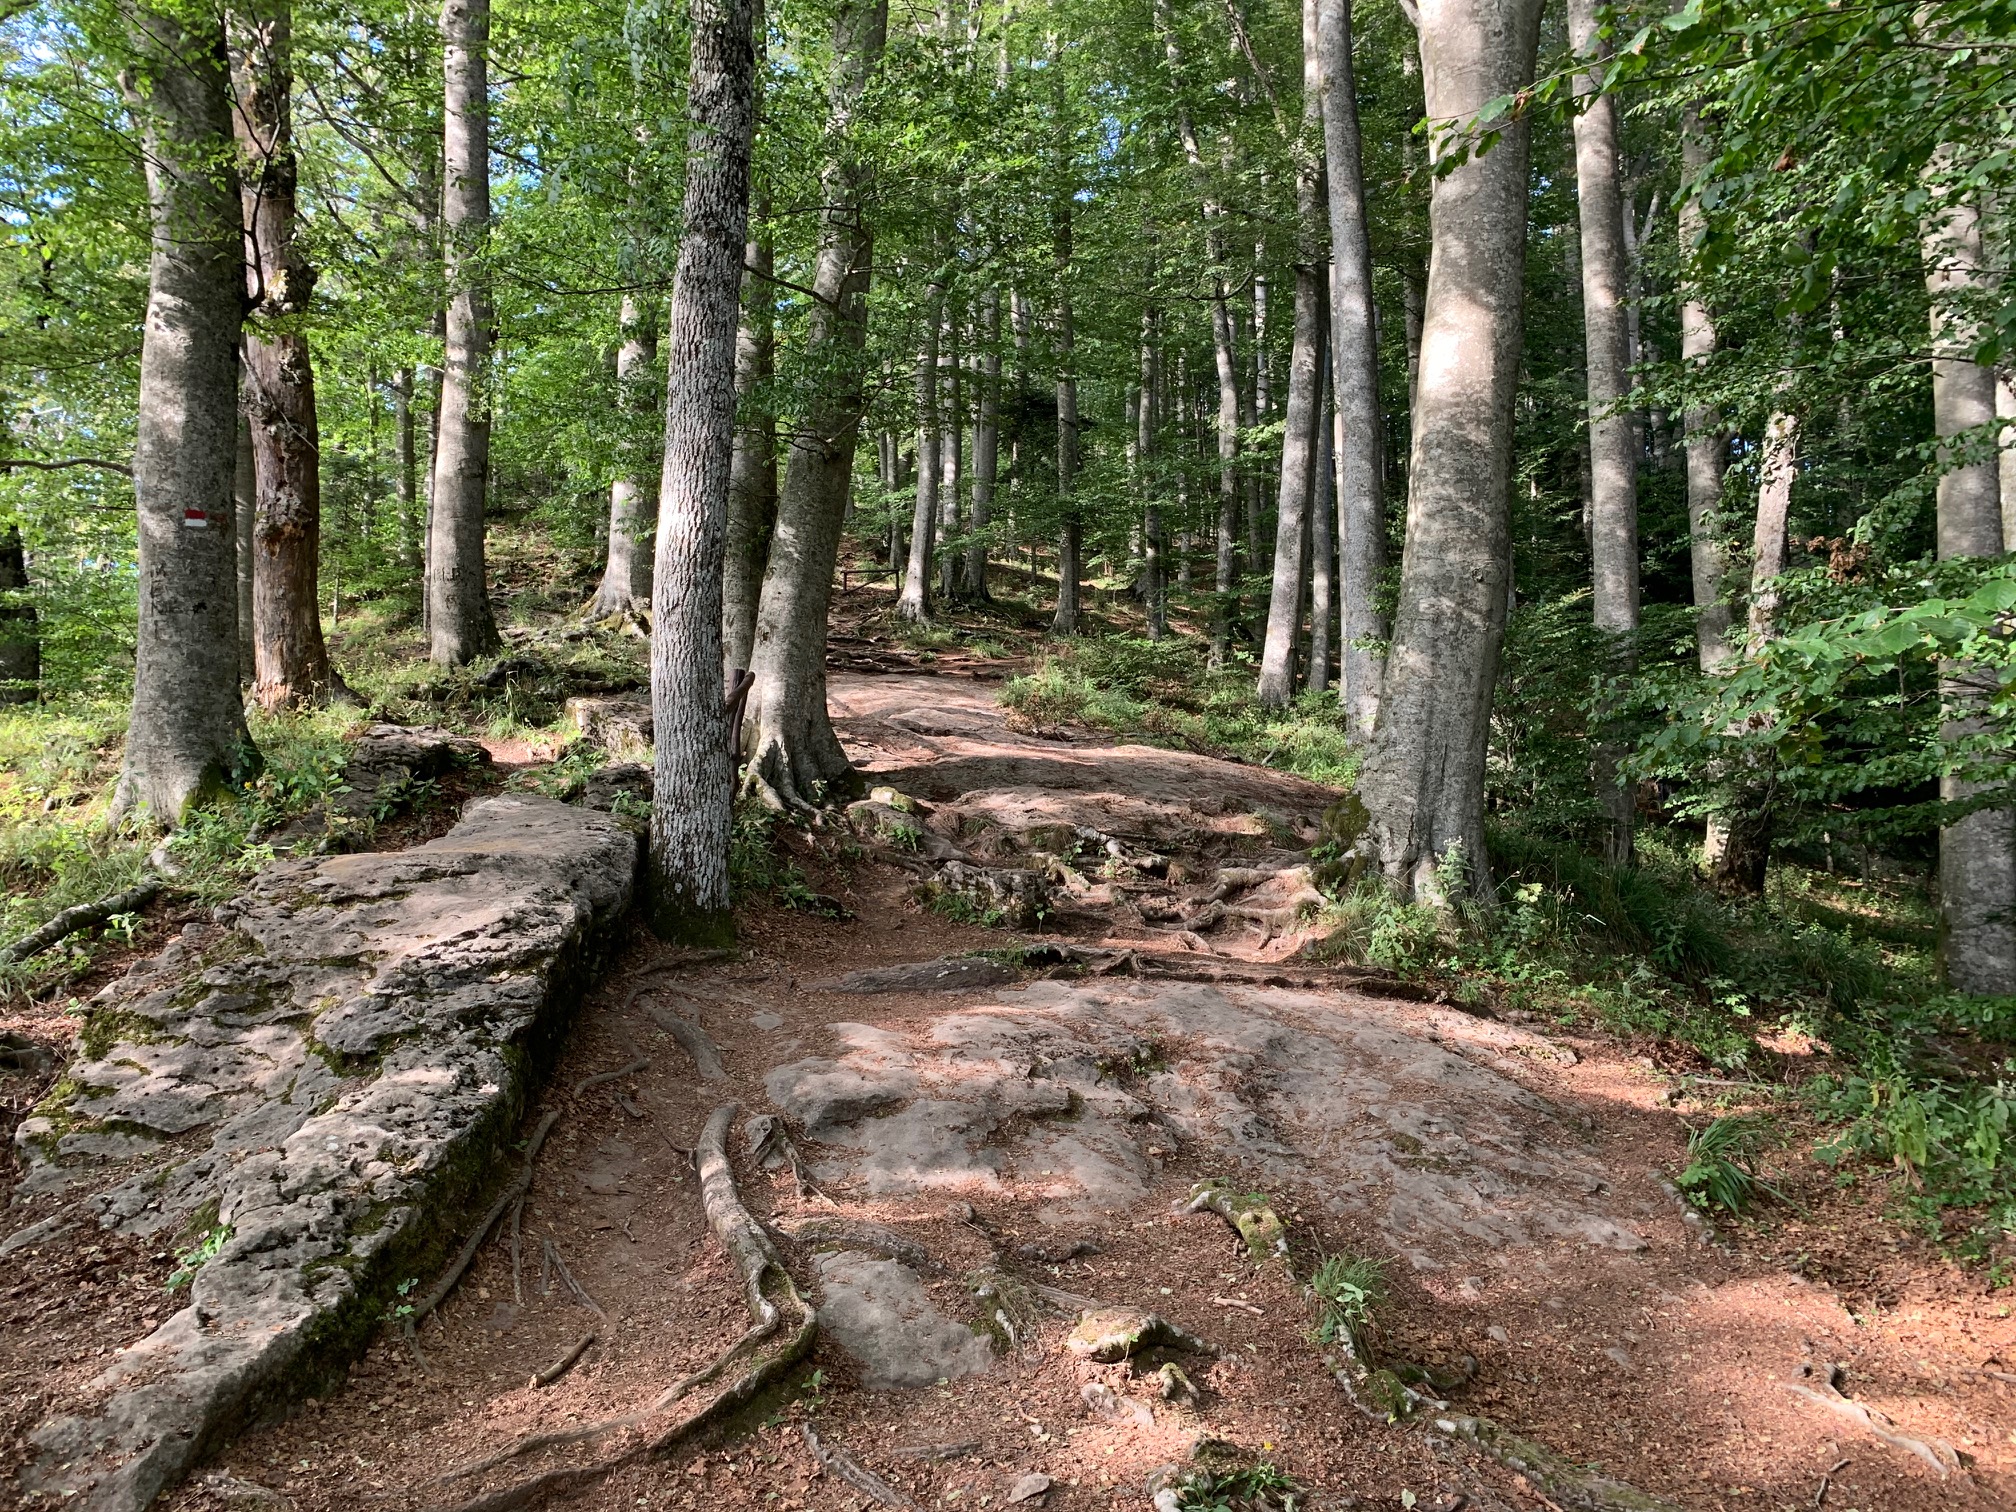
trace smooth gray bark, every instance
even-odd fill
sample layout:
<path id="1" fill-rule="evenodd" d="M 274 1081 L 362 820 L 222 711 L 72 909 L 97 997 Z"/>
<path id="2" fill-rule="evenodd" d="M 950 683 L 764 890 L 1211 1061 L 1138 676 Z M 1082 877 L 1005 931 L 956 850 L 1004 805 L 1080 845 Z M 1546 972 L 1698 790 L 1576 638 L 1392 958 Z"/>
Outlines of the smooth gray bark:
<path id="1" fill-rule="evenodd" d="M 648 451 L 628 436 L 619 444 L 619 474 L 612 480 L 604 572 L 586 612 L 589 619 L 641 618 L 651 605 L 658 488 Z M 633 294 L 623 296 L 618 317 L 621 339 L 616 362 L 617 407 L 624 413 L 626 432 L 657 409 L 652 373 L 656 357 L 656 336 L 642 302 Z"/>
<path id="2" fill-rule="evenodd" d="M 1514 120 L 1491 151 L 1468 157 L 1434 182 L 1430 212 L 1432 245 L 1414 422 L 1407 529 L 1392 645 L 1359 789 L 1369 815 L 1368 837 L 1381 869 L 1401 895 L 1441 901 L 1452 888 L 1488 889 L 1483 827 L 1486 742 L 1506 607 L 1513 406 L 1521 352 L 1530 129 Z M 1420 5 L 1422 69 L 1428 120 L 1439 134 L 1458 131 L 1491 101 L 1529 87 L 1534 74 L 1540 0 L 1426 0 Z"/>
<path id="3" fill-rule="evenodd" d="M 1998 420 L 2006 422 L 1999 432 L 1998 466 L 2003 547 L 2004 551 L 2016 551 L 2016 384 L 2007 373 L 1998 371 L 1996 383 L 1996 412 Z"/>
<path id="4" fill-rule="evenodd" d="M 658 934 L 704 943 L 732 937 L 728 868 L 734 777 L 722 683 L 721 588 L 736 417 L 734 381 L 755 119 L 755 59 L 751 0 L 692 0 L 688 99 L 689 127 L 681 241 L 666 335 L 668 375 L 665 443 L 654 573 L 652 659 L 654 791 L 650 831 L 650 916 Z"/>
<path id="5" fill-rule="evenodd" d="M 724 656 L 728 675 L 749 667 L 752 656 L 758 603 L 777 510 L 777 427 L 768 396 L 775 361 L 774 292 L 770 283 L 775 254 L 768 237 L 750 242 L 744 253 L 748 264 L 736 353 L 737 424 L 731 473 L 723 597 Z"/>
<path id="6" fill-rule="evenodd" d="M 1365 643 L 1383 641 L 1388 631 L 1377 601 L 1386 568 L 1386 519 L 1378 394 L 1379 376 L 1369 230 L 1353 72 L 1350 0 L 1319 0 L 1319 42 L 1332 259 L 1330 336 L 1333 385 L 1337 410 L 1339 664 L 1340 700 L 1351 732 L 1362 738 L 1370 735 L 1376 716 L 1384 659 Z"/>
<path id="7" fill-rule="evenodd" d="M 395 479 L 398 549 L 407 560 L 414 560 L 418 497 L 417 472 L 417 441 L 414 414 L 415 385 L 413 368 L 406 366 L 398 369 L 391 385 L 396 454 Z"/>
<path id="8" fill-rule="evenodd" d="M 850 136 L 862 94 L 882 58 L 887 28 L 887 0 L 844 0 L 835 17 L 827 134 L 830 155 L 821 176 L 820 241 L 812 281 L 816 301 L 807 322 L 806 365 L 821 377 L 791 438 L 776 528 L 759 607 L 748 720 L 751 781 L 767 803 L 811 808 L 830 784 L 853 776 L 827 713 L 824 658 L 831 584 L 864 403 L 861 357 L 865 346 L 873 238 L 862 209 L 872 173 Z"/>
<path id="9" fill-rule="evenodd" d="M 990 598 L 987 576 L 989 537 L 999 466 L 999 420 L 1001 373 L 999 290 L 990 287 L 982 297 L 982 344 L 979 395 L 973 434 L 973 463 L 971 539 L 967 552 L 966 577 L 967 591 L 974 600 L 984 602 Z"/>
<path id="10" fill-rule="evenodd" d="M 1636 469 L 1638 442 L 1634 418 L 1624 404 L 1631 390 L 1630 259 L 1626 246 L 1616 99 L 1601 90 L 1601 65 L 1609 49 L 1599 38 L 1596 0 L 1568 0 L 1571 48 L 1590 65 L 1575 76 L 1574 91 L 1579 107 L 1573 122 L 1577 178 L 1581 284 L 1585 334 L 1586 403 L 1592 483 L 1590 529 L 1594 624 L 1610 643 L 1613 661 L 1627 657 L 1640 623 Z M 1613 864 L 1628 863 L 1633 851 L 1634 796 L 1618 778 L 1619 749 L 1606 738 L 1591 753 L 1595 792 L 1608 820 L 1603 854 Z"/>
<path id="11" fill-rule="evenodd" d="M 1057 422 L 1057 475 L 1061 517 L 1059 541 L 1058 598 L 1050 630 L 1053 636 L 1073 636 L 1078 634 L 1081 596 L 1083 522 L 1076 494 L 1080 459 L 1080 424 L 1075 357 L 1075 332 L 1073 310 L 1068 284 L 1071 255 L 1071 228 L 1068 208 L 1062 212 L 1056 243 L 1060 288 L 1054 343 L 1059 369 L 1056 386 Z"/>
<path id="12" fill-rule="evenodd" d="M 1941 960 L 1948 985 L 1964 992 L 2016 994 L 2016 808 L 1980 808 L 1940 828 Z M 1978 207 L 1963 199 L 1943 206 L 1925 225 L 1922 248 L 1931 307 L 1932 389 L 1935 430 L 1940 437 L 1987 434 L 1997 418 L 1994 371 L 1970 356 L 1979 336 L 1978 323 L 1956 306 L 1979 292 L 1989 279 Z M 1960 464 L 1945 456 L 1937 487 L 1936 549 L 1940 561 L 1999 555 L 2003 547 L 2002 514 L 1997 462 L 1985 458 Z M 1939 666 L 1945 741 L 1958 742 L 1979 732 L 1983 709 L 1999 687 L 1993 672 L 1953 660 Z M 1984 785 L 1950 772 L 1941 777 L 1941 800 L 1961 804 L 1979 797 Z"/>
<path id="13" fill-rule="evenodd" d="M 1790 504 L 1798 473 L 1801 427 L 1798 415 L 1789 409 L 1774 409 L 1767 421 L 1760 462 L 1758 504 L 1753 528 L 1747 630 L 1753 647 L 1773 638 L 1777 632 L 1777 617 L 1781 594 L 1776 582 L 1788 565 L 1788 531 Z"/>
<path id="14" fill-rule="evenodd" d="M 938 535 L 942 475 L 940 452 L 939 354 L 945 295 L 942 283 L 934 280 L 927 288 L 924 316 L 925 332 L 916 368 L 917 444 L 917 479 L 908 562 L 895 611 L 899 619 L 920 623 L 928 621 L 932 598 L 932 554 Z"/>
<path id="15" fill-rule="evenodd" d="M 1335 406 L 1328 374 L 1329 357 L 1327 347 L 1318 366 L 1323 378 L 1317 408 L 1317 450 L 1311 508 L 1310 593 L 1310 627 L 1304 685 L 1308 692 L 1321 692 L 1329 686 L 1332 674 L 1331 636 L 1335 617 L 1336 537 Z"/>
<path id="16" fill-rule="evenodd" d="M 1161 364 L 1157 342 L 1158 314 L 1152 307 L 1143 312 L 1140 359 L 1141 399 L 1137 419 L 1136 451 L 1145 495 L 1143 522 L 1143 593 L 1149 639 L 1161 640 L 1168 635 L 1167 610 L 1168 553 L 1161 499 L 1161 480 L 1156 461 L 1161 412 Z"/>
<path id="17" fill-rule="evenodd" d="M 963 594 L 963 552 L 952 544 L 964 530 L 962 511 L 962 464 L 964 420 L 958 321 L 949 306 L 939 358 L 942 402 L 939 448 L 941 476 L 938 543 L 941 596 L 949 602 Z"/>
<path id="18" fill-rule="evenodd" d="M 487 594 L 485 540 L 492 404 L 490 389 L 493 313 L 482 259 L 490 224 L 488 58 L 491 0 L 443 0 L 440 23 L 444 52 L 444 154 L 443 213 L 444 275 L 449 294 L 432 489 L 426 588 L 431 659 L 438 665 L 459 665 L 494 651 L 500 643 Z"/>
<path id="19" fill-rule="evenodd" d="M 238 634 L 241 688 L 249 690 L 256 672 L 254 628 L 254 582 L 255 564 L 253 531 L 256 515 L 256 472 L 250 423 L 240 407 L 236 432 L 236 452 L 234 462 L 233 492 Z"/>
<path id="20" fill-rule="evenodd" d="M 257 760 L 244 720 L 239 686 L 233 484 L 236 452 L 238 347 L 243 305 L 242 214 L 233 169 L 233 136 L 225 41 L 220 21 L 194 32 L 169 15 L 135 9 L 126 25 L 136 67 L 128 77 L 128 105 L 143 140 L 150 219 L 149 291 L 143 332 L 133 477 L 138 517 L 138 609 L 135 686 L 120 781 L 111 807 L 115 818 L 141 806 L 159 823 L 177 825 L 193 803 L 235 781 Z"/>
<path id="21" fill-rule="evenodd" d="M 1690 554 L 1698 662 L 1703 673 L 1715 674 L 1727 666 L 1735 654 L 1731 639 L 1733 618 L 1729 553 L 1723 542 L 1719 513 L 1724 476 L 1728 460 L 1728 437 L 1720 413 L 1712 404 L 1690 404 L 1684 415 Z M 1683 362 L 1697 378 L 1718 351 L 1718 332 L 1692 267 L 1693 252 L 1706 232 L 1706 214 L 1691 193 L 1680 201 L 1679 220 L 1683 257 L 1689 259 L 1680 311 Z M 1706 170 L 1709 153 L 1699 118 L 1699 105 L 1691 102 L 1683 110 L 1682 132 L 1683 166 L 1690 183 Z"/>

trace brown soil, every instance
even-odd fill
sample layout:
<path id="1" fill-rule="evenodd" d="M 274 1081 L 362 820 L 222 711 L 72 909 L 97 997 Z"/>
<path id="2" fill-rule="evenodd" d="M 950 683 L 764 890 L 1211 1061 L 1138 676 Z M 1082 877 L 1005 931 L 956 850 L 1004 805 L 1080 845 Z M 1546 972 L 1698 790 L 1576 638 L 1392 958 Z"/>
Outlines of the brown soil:
<path id="1" fill-rule="evenodd" d="M 2016 1330 L 2000 1297 L 1799 1164 L 1796 1196 L 1811 1216 L 1733 1232 L 1733 1248 L 1702 1244 L 1655 1182 L 1683 1153 L 1682 1116 L 1661 1100 L 1669 1079 L 1629 1047 L 1590 1037 L 1569 1041 L 1576 1063 L 1513 1055 L 1510 1074 L 1583 1138 L 1647 1244 L 1632 1254 L 1561 1240 L 1477 1249 L 1421 1270 L 1396 1260 L 1381 1345 L 1394 1356 L 1479 1367 L 1452 1402 L 1690 1509 L 1946 1509 L 2016 1504 Z M 814 989 L 847 971 L 1011 944 L 1003 932 L 950 921 L 915 901 L 913 871 L 829 828 L 786 833 L 814 888 L 846 903 L 846 921 L 754 904 L 743 910 L 738 957 L 690 972 L 729 1080 L 708 1084 L 629 990 L 662 949 L 642 931 L 588 1004 L 540 1106 L 563 1114 L 539 1161 L 516 1274 L 506 1237 L 495 1237 L 411 1351 L 388 1328 L 335 1394 L 236 1440 L 167 1507 L 445 1508 L 507 1476 L 440 1484 L 438 1477 L 527 1433 L 628 1410 L 711 1358 L 747 1326 L 736 1277 L 706 1228 L 687 1151 L 719 1101 L 767 1111 L 766 1072 L 833 1049 L 835 1024 L 919 1036 L 950 1012 L 1008 1001 L 999 990 L 862 997 Z M 800 1431 L 805 1423 L 919 1505 L 997 1508 L 1025 1472 L 1053 1477 L 1048 1508 L 1149 1507 L 1147 1477 L 1209 1435 L 1278 1464 L 1311 1493 L 1305 1507 L 1552 1508 L 1517 1475 L 1412 1423 L 1373 1423 L 1350 1409 L 1310 1340 L 1310 1304 L 1276 1264 L 1253 1264 L 1218 1219 L 1172 1212 L 1198 1178 L 1243 1175 L 1202 1143 L 1173 1148 L 1142 1196 L 1087 1220 L 1099 1251 L 1036 1269 L 1039 1280 L 1104 1302 L 1148 1307 L 1221 1346 L 1216 1362 L 1194 1361 L 1199 1407 L 1165 1405 L 1145 1372 L 1079 1363 L 1059 1347 L 1069 1320 L 1054 1320 L 983 1374 L 923 1390 L 870 1392 L 828 1337 L 791 1396 L 763 1403 L 729 1435 L 620 1472 L 562 1506 L 864 1510 L 873 1499 L 821 1467 Z M 1329 798 L 1313 783 L 1184 753 L 1015 736 L 970 679 L 835 676 L 832 693 L 845 738 L 872 777 L 938 804 L 932 827 L 982 856 L 1010 854 L 1015 826 L 1109 815 L 1103 831 L 1189 862 L 1196 875 L 1275 853 Z M 160 1289 L 170 1261 L 112 1244 L 19 1257 L 0 1297 L 0 1457 L 19 1454 L 18 1435 L 175 1302 Z M 956 1274 L 985 1261 L 990 1245 L 1056 1239 L 1043 1184 L 1011 1176 L 986 1189 L 877 1197 L 821 1175 L 826 1202 L 748 1164 L 739 1131 L 731 1143 L 743 1197 L 759 1217 L 846 1214 L 896 1227 Z M 1206 939 L 1205 962 L 1096 877 L 1050 920 L 1045 937 L 1111 941 L 1219 967 L 1284 960 L 1302 941 L 1229 920 Z M 1914 1435 L 1948 1440 L 1971 1464 L 1969 1475 L 1945 1477 L 1781 1384 L 1816 1362 L 1844 1365 L 1843 1389 Z M 1376 1223 L 1339 1212 L 1331 1191 L 1272 1184 L 1298 1254 L 1392 1254 Z M 1449 1009 L 1328 988 L 1322 1000 L 1418 1041 L 1447 1033 Z M 1087 1415 L 1079 1389 L 1094 1378 L 1150 1406 L 1152 1425 L 1118 1424 Z M 548 1239 L 607 1321 L 540 1276 Z M 529 1384 L 592 1327 L 599 1341 L 552 1387 Z M 580 1079 L 642 1057 L 649 1068 L 575 1096 Z M 971 1310 L 960 1282 L 929 1285 L 948 1317 Z M 785 1244 L 798 1284 L 812 1291 L 813 1256 Z M 919 1458 L 905 1450 L 963 1445 L 953 1458 Z"/>

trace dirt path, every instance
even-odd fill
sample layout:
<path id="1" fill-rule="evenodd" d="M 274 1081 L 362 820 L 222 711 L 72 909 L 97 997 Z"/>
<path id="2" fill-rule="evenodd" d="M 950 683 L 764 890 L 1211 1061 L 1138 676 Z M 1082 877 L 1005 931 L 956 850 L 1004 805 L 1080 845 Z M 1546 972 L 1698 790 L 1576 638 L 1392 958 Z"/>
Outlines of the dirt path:
<path id="1" fill-rule="evenodd" d="M 834 677 L 835 719 L 872 780 L 924 801 L 930 836 L 981 864 L 1047 867 L 1057 896 L 1038 939 L 1134 951 L 1185 975 L 1029 971 L 945 990 L 850 991 L 847 974 L 1005 947 L 1017 937 L 930 913 L 911 896 L 920 862 L 819 834 L 805 864 L 853 919 L 752 908 L 739 958 L 646 979 L 660 948 L 642 936 L 588 1009 L 541 1108 L 561 1115 L 540 1156 L 517 1250 L 501 1232 L 409 1351 L 389 1328 L 337 1393 L 233 1444 L 170 1507 L 442 1508 L 583 1453 L 561 1449 L 483 1477 L 438 1479 L 520 1437 L 629 1410 L 713 1357 L 747 1327 L 740 1286 L 703 1220 L 689 1151 L 719 1103 L 785 1116 L 809 1162 L 809 1187 L 749 1160 L 740 1128 L 731 1142 L 740 1188 L 823 1313 L 812 1387 L 741 1436 L 624 1469 L 567 1505 L 863 1509 L 875 1497 L 820 1466 L 802 1424 L 918 1505 L 1000 1506 L 1026 1474 L 1049 1476 L 1048 1508 L 1150 1507 L 1149 1476 L 1214 1437 L 1280 1465 L 1323 1507 L 1551 1507 L 1519 1476 L 1416 1423 L 1378 1424 L 1352 1411 L 1310 1340 L 1310 1308 L 1276 1263 L 1254 1264 L 1218 1218 L 1177 1212 L 1201 1179 L 1270 1195 L 1303 1266 L 1323 1253 L 1384 1258 L 1393 1298 L 1381 1345 L 1396 1357 L 1477 1369 L 1453 1410 L 1488 1417 L 1686 1508 L 1986 1508 L 2016 1502 L 2016 1330 L 1994 1297 L 1931 1283 L 1865 1312 L 1765 1259 L 1702 1244 L 1656 1176 L 1677 1165 L 1682 1136 L 1657 1074 L 1618 1047 L 1333 984 L 1325 972 L 1288 962 L 1304 940 L 1272 919 L 1292 879 L 1228 892 L 1237 913 L 1207 913 L 1225 867 L 1289 875 L 1331 795 L 1299 778 L 1182 753 L 1016 733 L 979 683 L 949 677 Z M 962 1277 L 990 1266 L 1019 1281 L 1157 1313 L 1216 1347 L 1216 1356 L 1177 1355 L 1200 1393 L 1194 1405 L 1163 1401 L 1147 1366 L 1089 1364 L 1060 1347 L 1075 1319 L 998 1285 L 981 1301 Z M 1849 1397 L 1970 1458 L 1971 1474 L 1945 1474 L 1784 1382 L 1832 1363 Z M 705 1080 L 667 1022 L 698 1025 L 719 1052 L 719 1079 Z M 597 1340 L 554 1385 L 530 1384 L 592 1331 Z M 585 1077 L 638 1067 L 576 1093 Z"/>

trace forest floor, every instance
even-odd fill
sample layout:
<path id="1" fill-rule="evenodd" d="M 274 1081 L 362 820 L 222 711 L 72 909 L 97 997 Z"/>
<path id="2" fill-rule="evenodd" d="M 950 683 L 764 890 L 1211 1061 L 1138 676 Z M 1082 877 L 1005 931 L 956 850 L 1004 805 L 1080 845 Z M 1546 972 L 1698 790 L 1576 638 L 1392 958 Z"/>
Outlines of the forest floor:
<path id="1" fill-rule="evenodd" d="M 1361 1416 L 1332 1379 L 1303 1280 L 1323 1256 L 1379 1261 L 1386 1294 L 1373 1330 L 1381 1355 L 1474 1374 L 1448 1401 L 1686 1509 L 1925 1509 L 2016 1505 L 2016 1324 L 2001 1293 L 1805 1159 L 1774 1160 L 1775 1216 L 1710 1232 L 1671 1193 L 1698 1088 L 1641 1043 L 1324 961 L 1289 900 L 1252 886 L 1231 913 L 1195 925 L 1227 867 L 1289 875 L 1308 860 L 1333 789 L 1219 754 L 1134 744 L 1004 709 L 996 698 L 1019 644 L 918 648 L 859 615 L 836 626 L 831 695 L 836 726 L 867 779 L 918 802 L 923 843 L 891 848 L 832 825 L 777 832 L 799 907 L 757 897 L 741 907 L 735 957 L 651 976 L 664 948 L 639 929 L 585 1010 L 532 1121 L 555 1110 L 516 1248 L 501 1231 L 410 1349 L 389 1326 L 337 1391 L 238 1439 L 163 1504 L 171 1508 L 450 1508 L 591 1451 L 561 1447 L 473 1476 L 454 1473 L 537 1433 L 630 1411 L 719 1352 L 747 1326 L 739 1280 L 709 1233 L 688 1152 L 720 1103 L 788 1115 L 810 1166 L 803 1185 L 732 1144 L 739 1187 L 825 1319 L 810 1370 L 721 1440 L 622 1469 L 564 1506 L 862 1509 L 876 1503 L 1002 1507 L 1019 1486 L 1047 1508 L 1150 1507 L 1154 1473 L 1217 1440 L 1303 1489 L 1299 1507 L 1543 1509 L 1576 1504 L 1434 1431 L 1435 1412 L 1397 1423 Z M 0 1277 L 0 1454 L 163 1313 L 169 1256 L 79 1243 L 30 1274 Z M 1063 1348 L 1075 1316 L 1014 1308 L 989 1321 L 961 1278 L 987 1265 L 1081 1298 L 1158 1313 L 1213 1348 L 1174 1354 L 1198 1389 L 1193 1401 L 1164 1401 L 1148 1364 L 1091 1364 Z M 920 896 L 917 852 L 949 846 L 990 865 L 1024 864 L 1034 834 L 1076 856 L 1051 870 L 1056 902 L 1036 929 L 1012 932 Z M 1286 1223 L 1291 1259 L 1255 1261 L 1219 1218 L 1182 1212 L 1198 1181 L 1266 1195 Z M 985 985 L 921 991 L 914 975 L 866 992 L 848 974 L 953 957 L 1001 967 Z M 491 736 L 503 781 L 537 781 L 559 751 L 535 731 Z M 667 1011 L 698 1025 L 719 1049 L 721 1077 L 708 1080 L 663 1027 Z M 1233 1506 L 1265 1478 L 1187 1492 L 1183 1506 Z M 381 828 L 374 845 L 412 843 L 440 821 L 426 815 Z M 592 1331 L 595 1342 L 550 1386 L 532 1381 Z M 881 1479 L 880 1493 L 833 1469 L 835 1451 Z M 64 1022 L 15 1006 L 23 1027 L 53 1038 Z"/>

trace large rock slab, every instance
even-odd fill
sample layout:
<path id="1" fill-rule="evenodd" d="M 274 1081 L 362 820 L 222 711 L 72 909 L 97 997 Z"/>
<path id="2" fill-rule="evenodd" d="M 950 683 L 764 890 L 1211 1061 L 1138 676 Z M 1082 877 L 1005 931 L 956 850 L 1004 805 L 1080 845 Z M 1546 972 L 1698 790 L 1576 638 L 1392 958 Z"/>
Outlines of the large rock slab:
<path id="1" fill-rule="evenodd" d="M 879 1390 L 923 1387 L 984 1372 L 994 1361 L 989 1338 L 939 1312 L 917 1273 L 893 1259 L 877 1258 L 855 1251 L 821 1254 L 818 1266 L 823 1301 L 819 1308 L 820 1327 L 856 1361 L 865 1388 Z"/>
<path id="2" fill-rule="evenodd" d="M 141 1508 L 237 1426 L 337 1373 L 374 1328 L 401 1277 L 430 1273 L 484 1184 L 504 1168 L 496 1157 L 631 897 L 640 853 L 637 833 L 614 817 L 527 795 L 477 799 L 450 834 L 411 851 L 281 862 L 247 892 L 99 995 L 81 1041 L 86 1053 L 16 1136 L 31 1193 L 62 1189 L 78 1222 L 210 1244 L 180 1312 L 128 1349 L 91 1385 L 92 1408 L 41 1423 L 19 1489 L 26 1498 L 111 1512 Z"/>

